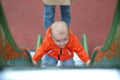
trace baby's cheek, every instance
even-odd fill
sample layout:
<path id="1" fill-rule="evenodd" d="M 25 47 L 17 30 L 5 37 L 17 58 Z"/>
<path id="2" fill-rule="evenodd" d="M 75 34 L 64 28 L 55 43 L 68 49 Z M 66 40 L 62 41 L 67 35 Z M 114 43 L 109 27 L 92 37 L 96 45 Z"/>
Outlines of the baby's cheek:
<path id="1" fill-rule="evenodd" d="M 68 40 L 64 43 L 67 44 L 69 40 Z"/>
<path id="2" fill-rule="evenodd" d="M 59 43 L 57 42 L 54 43 L 58 46 L 59 46 Z"/>

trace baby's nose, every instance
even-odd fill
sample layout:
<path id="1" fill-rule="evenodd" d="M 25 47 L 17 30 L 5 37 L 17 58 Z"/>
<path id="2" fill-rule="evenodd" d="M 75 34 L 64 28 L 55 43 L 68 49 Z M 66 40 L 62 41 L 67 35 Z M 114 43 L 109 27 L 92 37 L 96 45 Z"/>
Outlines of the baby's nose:
<path id="1" fill-rule="evenodd" d="M 61 40 L 60 45 L 64 45 L 64 42 L 62 41 Z"/>

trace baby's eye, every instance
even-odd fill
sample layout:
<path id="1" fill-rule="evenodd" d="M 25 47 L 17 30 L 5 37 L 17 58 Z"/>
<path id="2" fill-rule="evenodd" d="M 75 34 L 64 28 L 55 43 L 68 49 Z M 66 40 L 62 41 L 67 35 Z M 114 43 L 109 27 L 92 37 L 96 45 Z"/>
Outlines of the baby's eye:
<path id="1" fill-rule="evenodd" d="M 67 39 L 64 39 L 65 42 Z"/>
<path id="2" fill-rule="evenodd" d="M 56 42 L 60 42 L 60 40 L 56 40 Z"/>

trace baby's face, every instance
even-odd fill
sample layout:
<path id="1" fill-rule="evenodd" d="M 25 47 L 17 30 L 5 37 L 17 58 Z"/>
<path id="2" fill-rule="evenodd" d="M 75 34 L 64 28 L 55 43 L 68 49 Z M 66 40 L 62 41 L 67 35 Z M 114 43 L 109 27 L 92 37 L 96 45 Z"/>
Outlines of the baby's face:
<path id="1" fill-rule="evenodd" d="M 59 32 L 54 32 L 56 33 L 52 36 L 55 43 L 57 45 L 61 48 L 62 48 L 68 43 L 69 39 L 69 37 L 67 33 L 61 34 L 57 33 Z"/>

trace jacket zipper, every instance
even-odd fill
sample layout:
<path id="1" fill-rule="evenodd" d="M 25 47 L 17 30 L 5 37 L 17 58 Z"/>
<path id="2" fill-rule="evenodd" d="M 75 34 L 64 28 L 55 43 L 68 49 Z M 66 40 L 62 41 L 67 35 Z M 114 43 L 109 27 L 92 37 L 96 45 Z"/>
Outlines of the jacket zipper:
<path id="1" fill-rule="evenodd" d="M 60 54 L 58 56 L 58 60 L 60 60 L 60 56 L 62 55 L 62 48 L 60 48 Z"/>

